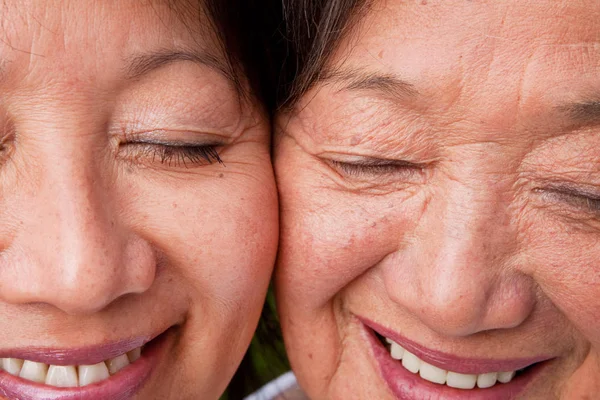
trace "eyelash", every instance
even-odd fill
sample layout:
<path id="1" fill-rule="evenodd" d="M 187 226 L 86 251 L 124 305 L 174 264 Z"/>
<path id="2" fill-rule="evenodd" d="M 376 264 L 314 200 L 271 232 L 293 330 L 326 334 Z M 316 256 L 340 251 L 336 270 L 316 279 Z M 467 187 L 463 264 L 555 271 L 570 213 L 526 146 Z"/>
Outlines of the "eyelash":
<path id="1" fill-rule="evenodd" d="M 332 160 L 331 163 L 334 167 L 341 171 L 348 176 L 357 177 L 368 177 L 393 174 L 399 173 L 408 174 L 409 177 L 416 173 L 420 172 L 423 169 L 417 164 L 406 162 L 401 162 L 385 161 L 380 164 L 366 164 L 342 162 Z"/>
<path id="2" fill-rule="evenodd" d="M 594 196 L 581 193 L 573 193 L 569 191 L 552 190 L 553 193 L 561 200 L 579 209 L 582 209 L 589 212 L 600 215 L 600 199 Z"/>
<path id="3" fill-rule="evenodd" d="M 218 145 L 200 145 L 174 144 L 146 142 L 130 142 L 125 144 L 127 147 L 134 146 L 142 149 L 135 157 L 149 157 L 153 163 L 157 161 L 170 167 L 183 167 L 188 168 L 200 165 L 209 165 L 216 162 L 225 166 L 217 151 Z"/>

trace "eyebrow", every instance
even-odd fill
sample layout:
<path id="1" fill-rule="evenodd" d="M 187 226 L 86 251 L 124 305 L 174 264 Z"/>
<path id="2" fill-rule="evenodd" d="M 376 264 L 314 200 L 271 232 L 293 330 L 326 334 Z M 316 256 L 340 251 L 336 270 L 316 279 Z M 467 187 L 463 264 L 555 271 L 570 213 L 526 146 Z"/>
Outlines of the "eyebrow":
<path id="1" fill-rule="evenodd" d="M 340 86 L 340 91 L 349 90 L 347 91 L 370 92 L 380 97 L 404 100 L 416 97 L 419 93 L 412 84 L 393 75 L 376 72 L 363 71 L 359 70 L 337 70 L 333 71 L 326 71 L 318 77 L 318 82 L 328 83 L 332 83 Z"/>
<path id="2" fill-rule="evenodd" d="M 215 56 L 204 51 L 192 50 L 160 50 L 151 53 L 136 55 L 128 60 L 128 64 L 125 69 L 125 73 L 128 79 L 133 80 L 138 78 L 164 66 L 179 61 L 189 61 L 204 66 L 208 67 L 220 73 L 237 86 L 237 81 L 229 65 Z"/>
<path id="3" fill-rule="evenodd" d="M 558 110 L 577 125 L 600 125 L 600 100 L 586 100 L 588 101 L 574 102 L 559 106 Z"/>

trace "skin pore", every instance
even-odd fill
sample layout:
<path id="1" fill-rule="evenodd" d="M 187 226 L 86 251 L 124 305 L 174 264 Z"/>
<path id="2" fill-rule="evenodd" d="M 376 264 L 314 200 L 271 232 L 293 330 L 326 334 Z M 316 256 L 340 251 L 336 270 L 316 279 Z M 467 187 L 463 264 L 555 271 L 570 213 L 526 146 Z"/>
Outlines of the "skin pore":
<path id="1" fill-rule="evenodd" d="M 463 399 L 486 398 L 485 389 L 463 390 L 420 380 L 413 385 L 390 382 L 385 370 L 394 360 L 381 361 L 387 335 L 402 338 L 428 353 L 467 367 L 465 360 L 484 360 L 488 363 L 525 358 L 543 359 L 525 386 L 500 399 L 590 399 L 600 391 L 600 320 L 600 152 L 600 6 L 594 1 L 489 2 L 479 1 L 371 1 L 364 16 L 343 38 L 317 82 L 291 110 L 279 116 L 275 163 L 280 192 L 282 228 L 276 282 L 281 322 L 291 364 L 304 391 L 313 399 Z"/>
<path id="2" fill-rule="evenodd" d="M 0 6 L 0 119 L 2 141 L 0 171 L 0 337 L 0 357 L 57 353 L 133 340 L 161 339 L 149 379 L 131 399 L 216 399 L 222 393 L 248 346 L 262 307 L 277 247 L 277 199 L 269 152 L 269 123 L 262 109 L 233 82 L 232 73 L 200 2 L 128 1 L 45 1 L 3 2 Z M 2 372 L 0 391 L 9 399 L 22 397 L 3 388 L 6 372 Z"/>

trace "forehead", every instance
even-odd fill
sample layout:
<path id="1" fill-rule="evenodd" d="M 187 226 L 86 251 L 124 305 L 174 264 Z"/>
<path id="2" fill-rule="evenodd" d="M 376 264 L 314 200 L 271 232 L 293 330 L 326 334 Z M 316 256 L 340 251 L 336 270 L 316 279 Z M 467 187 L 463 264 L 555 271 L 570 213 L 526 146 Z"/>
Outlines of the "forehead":
<path id="1" fill-rule="evenodd" d="M 464 62 L 478 60 L 489 65 L 491 56 L 502 57 L 510 54 L 519 57 L 530 56 L 535 49 L 543 48 L 545 55 L 576 51 L 585 52 L 591 47 L 597 50 L 600 39 L 600 3 L 581 1 L 575 2 L 552 0 L 542 0 L 534 2 L 522 2 L 513 0 L 493 2 L 459 0 L 455 1 L 436 1 L 408 2 L 393 0 L 373 0 L 360 24 L 358 32 L 345 38 L 334 62 L 340 62 L 349 52 L 356 61 L 368 57 L 384 61 L 399 61 L 400 57 L 394 59 L 394 53 L 404 53 L 403 58 L 411 54 L 420 54 L 435 45 L 436 54 L 428 60 L 428 65 L 447 65 L 460 59 Z M 497 53 L 490 55 L 490 49 Z"/>
<path id="2" fill-rule="evenodd" d="M 420 1 L 376 0 L 371 2 L 365 15 L 358 23 L 352 34 L 346 36 L 334 55 L 329 67 L 333 70 L 341 69 L 374 71 L 399 78 L 409 83 L 426 98 L 444 107 L 455 105 L 464 99 L 477 99 L 475 111 L 495 110 L 506 114 L 516 103 L 526 103 L 531 99 L 532 112 L 542 103 L 550 104 L 594 97 L 600 92 L 600 3 L 596 1 L 568 1 L 542 0 L 534 2 L 510 1 Z"/>
<path id="3" fill-rule="evenodd" d="M 128 58 L 142 52 L 194 48 L 214 53 L 215 58 L 219 57 L 216 35 L 209 29 L 211 25 L 201 9 L 201 2 L 177 1 L 104 0 L 100 2 L 89 0 L 32 0 L 20 2 L 0 1 L 0 67 L 13 81 L 38 75 L 44 77 L 51 68 L 54 78 L 61 70 L 71 77 L 76 70 L 78 74 L 100 76 L 104 73 L 110 73 Z"/>

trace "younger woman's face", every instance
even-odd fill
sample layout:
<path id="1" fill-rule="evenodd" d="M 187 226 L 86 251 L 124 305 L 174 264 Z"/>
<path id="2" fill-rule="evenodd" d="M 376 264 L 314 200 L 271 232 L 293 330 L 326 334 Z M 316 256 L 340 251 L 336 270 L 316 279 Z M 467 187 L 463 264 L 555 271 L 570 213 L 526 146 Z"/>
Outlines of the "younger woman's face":
<path id="1" fill-rule="evenodd" d="M 592 399 L 600 390 L 600 117 L 600 3 L 593 1 L 410 2 L 392 0 L 371 2 L 364 19 L 345 37 L 320 80 L 289 114 L 280 116 L 275 166 L 281 193 L 282 240 L 276 281 L 284 334 L 292 364 L 304 389 L 315 399 L 449 399 L 453 400 L 560 399 Z"/>
<path id="2" fill-rule="evenodd" d="M 201 3 L 148 1 L 35 1 L 1 3 L 0 14 L 0 132 L 2 139 L 0 173 L 0 355 L 4 371 L 0 372 L 0 395 L 8 399 L 210 399 L 219 397 L 242 357 L 256 324 L 274 260 L 277 236 L 277 202 L 269 155 L 269 131 L 264 115 L 237 91 L 209 19 L 200 11 Z"/>

